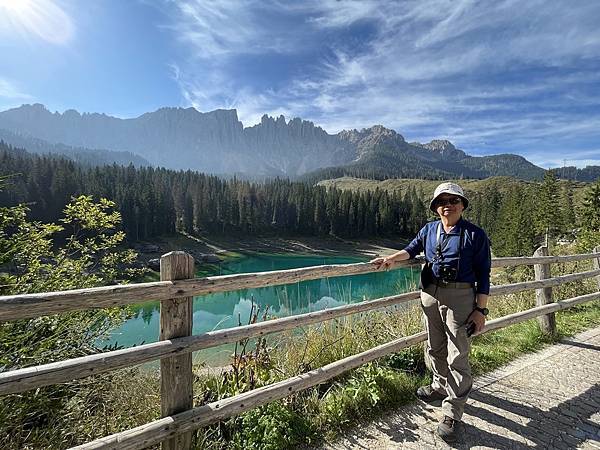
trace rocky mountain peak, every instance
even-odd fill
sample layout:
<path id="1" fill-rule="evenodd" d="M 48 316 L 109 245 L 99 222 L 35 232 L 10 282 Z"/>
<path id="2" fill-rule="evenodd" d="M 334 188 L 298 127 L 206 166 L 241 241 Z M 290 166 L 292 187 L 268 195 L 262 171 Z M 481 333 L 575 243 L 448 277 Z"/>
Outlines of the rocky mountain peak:
<path id="1" fill-rule="evenodd" d="M 369 128 L 365 128 L 360 131 L 355 129 L 349 130 L 343 130 L 336 135 L 341 139 L 353 143 L 357 143 L 365 139 L 374 142 L 384 143 L 386 141 L 405 142 L 404 137 L 393 130 L 380 125 L 375 125 Z"/>
<path id="2" fill-rule="evenodd" d="M 15 108 L 2 112 L 3 115 L 6 115 L 7 111 L 19 118 L 32 118 L 51 117 L 52 114 L 44 105 L 37 103 L 33 104 L 24 104 L 17 108 Z"/>
<path id="3" fill-rule="evenodd" d="M 384 137 L 390 138 L 397 139 L 404 141 L 404 137 L 396 132 L 395 130 L 387 128 L 381 125 L 375 125 L 363 131 L 370 133 L 368 134 Z"/>
<path id="4" fill-rule="evenodd" d="M 280 115 L 276 118 L 268 115 L 269 114 L 264 114 L 261 118 L 260 126 L 267 127 L 276 127 L 281 129 L 287 127 L 288 123 L 286 120 L 284 115 Z M 291 124 L 293 121 L 288 122 Z"/>
<path id="5" fill-rule="evenodd" d="M 361 139 L 361 134 L 358 130 L 354 129 L 350 130 L 343 130 L 341 131 L 336 135 L 340 140 L 349 142 L 349 143 L 353 144 L 357 142 Z"/>
<path id="6" fill-rule="evenodd" d="M 466 157 L 467 156 L 465 152 L 461 150 L 456 148 L 450 141 L 446 140 L 433 140 L 428 143 L 424 144 L 418 144 L 416 145 L 428 150 L 437 155 L 444 160 L 458 160 Z"/>
<path id="7" fill-rule="evenodd" d="M 236 109 L 218 109 L 209 113 L 201 113 L 197 111 L 196 112 L 201 115 L 213 114 L 217 120 L 222 120 L 233 123 L 241 125 L 241 129 L 243 126 L 239 120 L 238 115 Z"/>
<path id="8" fill-rule="evenodd" d="M 36 103 L 32 104 L 24 104 L 19 108 L 17 109 L 20 109 L 24 111 L 47 112 L 47 113 L 51 112 L 45 107 L 45 105 L 39 103 Z"/>
<path id="9" fill-rule="evenodd" d="M 75 120 L 81 118 L 81 114 L 77 111 L 73 109 L 67 109 L 69 110 L 65 110 L 63 114 L 62 114 L 65 119 Z"/>
<path id="10" fill-rule="evenodd" d="M 196 117 L 201 116 L 202 113 L 198 111 L 193 107 L 184 108 L 178 107 L 162 107 L 153 112 L 144 113 L 141 117 L 150 116 L 156 115 L 156 116 L 179 115 L 185 116 Z"/>
<path id="11" fill-rule="evenodd" d="M 356 155 L 356 160 L 359 160 L 366 155 L 377 151 L 383 148 L 387 150 L 397 151 L 401 152 L 405 150 L 407 144 L 403 136 L 393 130 L 380 125 L 376 125 L 369 128 L 365 128 L 360 131 L 354 130 L 344 130 L 337 134 L 338 139 L 352 146 L 355 146 L 357 150 Z"/>
<path id="12" fill-rule="evenodd" d="M 456 148 L 450 141 L 446 140 L 433 140 L 426 144 L 423 144 L 424 147 L 429 149 L 432 150 L 443 152 L 444 151 L 455 150 Z"/>
<path id="13" fill-rule="evenodd" d="M 402 135 L 381 125 L 375 125 L 369 128 L 345 130 L 333 136 L 313 123 L 296 117 L 288 121 L 283 115 L 274 117 L 264 114 L 259 124 L 244 128 L 235 109 L 221 109 L 203 113 L 193 108 L 170 107 L 147 113 L 135 118 L 124 119 L 96 113 L 80 113 L 75 110 L 51 113 L 44 105 L 38 103 L 0 112 L 0 129 L 42 140 L 50 145 L 129 152 L 144 156 L 151 164 L 177 169 L 191 169 L 220 174 L 241 172 L 254 175 L 273 175 L 296 176 L 323 168 L 346 166 L 371 171 L 377 169 L 394 175 L 405 174 L 408 166 L 420 172 L 429 170 L 434 174 L 449 173 L 453 170 L 464 176 L 482 176 L 489 172 L 490 158 L 471 158 L 447 140 L 434 140 L 425 144 L 407 143 Z M 506 158 L 495 158 L 499 161 L 496 173 L 509 173 L 516 166 L 523 167 L 523 173 L 533 173 L 539 169 L 523 160 L 504 168 Z M 450 163 L 442 170 L 439 163 L 445 161 Z"/>
<path id="14" fill-rule="evenodd" d="M 233 122 L 235 123 L 239 121 L 236 109 L 219 109 L 205 113 L 199 111 L 193 107 L 184 108 L 178 107 L 163 107 L 156 110 L 157 111 L 145 113 L 137 118 L 140 119 L 157 119 L 170 118 L 173 120 L 182 119 L 188 121 L 192 121 L 199 122 L 205 120 L 215 119 L 218 121 Z"/>

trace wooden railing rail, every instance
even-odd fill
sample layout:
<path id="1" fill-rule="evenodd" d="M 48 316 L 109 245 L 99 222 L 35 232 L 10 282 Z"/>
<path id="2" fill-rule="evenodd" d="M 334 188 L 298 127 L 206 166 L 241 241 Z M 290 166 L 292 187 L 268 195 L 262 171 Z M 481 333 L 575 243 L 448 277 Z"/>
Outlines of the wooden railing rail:
<path id="1" fill-rule="evenodd" d="M 500 257 L 492 259 L 492 268 L 528 265 L 541 264 L 564 263 L 588 260 L 596 258 L 600 258 L 600 252 L 596 251 L 586 254 L 563 255 L 549 256 L 516 257 Z"/>
<path id="2" fill-rule="evenodd" d="M 353 314 L 405 303 L 419 298 L 420 294 L 416 291 L 342 306 L 235 327 L 207 332 L 200 335 L 160 341 L 135 347 L 91 355 L 43 365 L 0 373 L 0 394 L 14 393 L 106 372 L 171 356 L 200 350 L 224 344 L 236 342 L 246 338 L 253 338 L 325 321 Z"/>
<path id="3" fill-rule="evenodd" d="M 45 293 L 11 295 L 0 297 L 0 322 L 5 321 L 30 318 L 85 309 L 98 309 L 121 306 L 146 301 L 160 301 L 174 298 L 206 295 L 212 293 L 293 283 L 329 277 L 345 276 L 376 272 L 376 268 L 367 262 L 341 265 L 328 265 L 257 273 L 241 274 L 179 280 L 119 285 Z M 492 259 L 492 267 L 498 267 L 580 261 L 600 258 L 600 252 L 585 254 L 557 256 L 496 258 Z M 397 263 L 393 268 L 399 268 L 423 264 L 423 257 Z"/>
<path id="4" fill-rule="evenodd" d="M 160 390 L 161 412 L 162 417 L 173 415 L 193 408 L 193 373 L 192 354 L 188 352 L 169 356 L 160 360 Z M 193 327 L 193 296 L 161 300 L 159 319 L 159 340 L 164 340 L 191 336 Z M 161 280 L 167 281 L 193 278 L 195 273 L 193 257 L 185 252 L 178 251 L 168 253 L 162 256 L 160 262 L 160 272 Z M 174 450 L 191 448 L 193 438 L 192 433 L 183 433 L 166 440 L 162 444 L 163 450 Z"/>
<path id="5" fill-rule="evenodd" d="M 582 279 L 592 278 L 600 275 L 600 269 L 594 269 L 594 270 L 544 279 L 543 280 L 529 281 L 497 286 L 492 286 L 490 289 L 490 295 L 498 296 L 510 294 L 534 289 L 538 289 L 557 286 L 565 283 L 584 280 Z"/>
<path id="6" fill-rule="evenodd" d="M 366 263 L 353 263 L 355 264 L 317 266 L 294 269 L 187 279 L 102 287 L 36 294 L 25 294 L 0 297 L 0 321 L 20 319 L 84 309 L 97 309 L 120 306 L 147 301 L 169 300 L 174 298 L 205 295 L 220 292 L 287 284 L 323 278 L 361 274 L 377 271 L 373 264 Z M 400 263 L 397 267 L 421 264 L 414 260 Z"/>
<path id="7" fill-rule="evenodd" d="M 81 378 L 159 359 L 188 353 L 224 344 L 236 342 L 242 339 L 262 336 L 353 314 L 370 311 L 411 301 L 419 298 L 419 292 L 415 291 L 408 293 L 361 302 L 313 312 L 280 318 L 254 324 L 208 332 L 201 335 L 166 340 L 125 349 L 91 355 L 43 365 L 0 373 L 0 394 L 15 393 L 35 388 Z M 491 287 L 490 296 L 511 294 L 533 289 L 547 288 L 569 282 L 600 276 L 600 269 L 536 281 L 531 281 Z"/>
<path id="8" fill-rule="evenodd" d="M 301 375 L 233 397 L 195 408 L 191 405 L 191 352 L 219 345 L 308 325 L 348 315 L 400 304 L 419 298 L 419 292 L 413 292 L 227 329 L 191 336 L 191 296 L 217 292 L 285 284 L 327 277 L 342 276 L 373 272 L 377 269 L 370 263 L 322 266 L 258 273 L 189 279 L 193 272 L 193 259 L 182 252 L 174 252 L 161 258 L 161 282 L 124 285 L 50 293 L 20 295 L 0 297 L 0 321 L 12 320 L 77 310 L 120 306 L 149 299 L 161 301 L 161 342 L 0 373 L 0 394 L 16 393 L 39 387 L 106 372 L 161 358 L 162 408 L 163 419 L 86 444 L 79 448 L 140 448 L 163 441 L 163 448 L 189 448 L 192 430 L 324 382 L 348 370 L 427 339 L 424 332 L 400 338 Z M 492 267 L 536 265 L 536 280 L 492 287 L 490 295 L 503 295 L 534 289 L 548 293 L 549 288 L 565 283 L 596 277 L 600 288 L 600 246 L 593 253 L 563 256 L 541 256 L 514 258 L 494 258 Z M 600 291 L 554 303 L 548 295 L 539 300 L 540 306 L 487 322 L 484 333 L 539 316 L 549 317 L 556 311 L 600 298 Z M 578 261 L 594 259 L 594 270 L 550 278 L 548 269 L 540 273 L 540 268 L 553 263 Z M 421 258 L 396 264 L 395 268 L 422 264 Z M 537 250 L 536 255 L 544 254 L 545 250 Z"/>
<path id="9" fill-rule="evenodd" d="M 75 448 L 80 449 L 112 448 L 125 449 L 134 449 L 152 445 L 180 432 L 189 431 L 244 412 L 266 403 L 280 399 L 300 391 L 324 382 L 347 371 L 379 358 L 426 340 L 426 333 L 422 332 L 413 335 L 396 339 L 358 354 L 347 357 L 319 368 L 273 384 L 201 406 L 174 416 L 157 420 L 150 423 L 127 431 L 102 438 Z"/>
<path id="10" fill-rule="evenodd" d="M 345 372 L 382 357 L 399 351 L 407 347 L 426 340 L 427 336 L 425 331 L 413 335 L 397 339 L 352 356 L 334 362 L 322 367 L 276 383 L 238 395 L 207 404 L 173 416 L 163 418 L 121 433 L 117 433 L 74 448 L 77 449 L 140 449 L 153 445 L 180 433 L 188 432 L 247 411 L 262 405 L 285 397 L 297 392 L 325 382 Z M 553 312 L 571 307 L 594 300 L 600 299 L 600 291 L 505 316 L 488 322 L 482 334 Z"/>
<path id="11" fill-rule="evenodd" d="M 542 332 L 548 335 L 554 335 L 556 331 L 556 325 L 554 312 L 546 315 L 540 316 L 537 319 Z M 545 288 L 536 289 L 536 306 L 541 306 L 552 303 L 552 287 L 543 287 Z M 544 264 L 534 264 L 535 278 L 537 280 L 544 280 L 551 277 L 551 265 L 546 263 Z M 533 256 L 548 256 L 549 250 L 547 245 L 540 246 L 535 252 Z"/>

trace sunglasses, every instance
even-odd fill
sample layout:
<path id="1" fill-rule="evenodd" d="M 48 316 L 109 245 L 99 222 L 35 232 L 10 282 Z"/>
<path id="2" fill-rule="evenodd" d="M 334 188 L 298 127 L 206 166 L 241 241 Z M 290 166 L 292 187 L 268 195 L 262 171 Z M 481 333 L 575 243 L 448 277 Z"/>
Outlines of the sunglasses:
<path id="1" fill-rule="evenodd" d="M 459 197 L 451 197 L 447 198 L 444 198 L 436 200 L 436 207 L 444 206 L 449 205 L 456 205 L 462 202 L 462 199 Z"/>

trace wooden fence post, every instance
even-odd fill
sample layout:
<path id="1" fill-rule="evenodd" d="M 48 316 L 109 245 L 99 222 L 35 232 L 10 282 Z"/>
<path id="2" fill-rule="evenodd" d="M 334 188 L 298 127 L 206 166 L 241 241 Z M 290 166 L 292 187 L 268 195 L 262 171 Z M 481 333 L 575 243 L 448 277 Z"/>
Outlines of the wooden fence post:
<path id="1" fill-rule="evenodd" d="M 161 359 L 160 365 L 161 381 L 161 413 L 163 417 L 182 412 L 193 408 L 193 388 L 192 353 L 187 353 L 182 355 Z M 193 297 L 182 297 L 161 301 L 160 312 L 160 340 L 188 336 L 192 335 L 192 322 L 193 314 L 192 303 Z M 183 251 L 173 251 L 162 256 L 160 262 L 160 271 L 161 281 L 165 281 L 194 278 L 194 258 Z M 192 442 L 192 432 L 188 432 L 162 442 L 162 450 L 190 449 Z"/>
<path id="2" fill-rule="evenodd" d="M 551 313 L 550 314 L 539 316 L 538 321 L 542 332 L 546 334 L 553 335 L 556 333 L 555 313 Z M 552 295 L 552 287 L 536 289 L 536 306 L 541 306 L 553 302 Z M 534 264 L 535 280 L 543 280 L 551 277 L 550 264 Z M 548 247 L 544 245 L 539 247 L 534 253 L 534 257 L 547 256 L 549 255 Z"/>
<path id="3" fill-rule="evenodd" d="M 593 261 L 593 268 L 596 269 L 600 269 L 600 258 L 594 258 Z M 600 246 L 596 246 L 593 250 L 594 253 L 599 253 L 600 251 Z M 597 276 L 596 278 L 598 286 L 598 290 L 600 291 L 600 276 Z"/>

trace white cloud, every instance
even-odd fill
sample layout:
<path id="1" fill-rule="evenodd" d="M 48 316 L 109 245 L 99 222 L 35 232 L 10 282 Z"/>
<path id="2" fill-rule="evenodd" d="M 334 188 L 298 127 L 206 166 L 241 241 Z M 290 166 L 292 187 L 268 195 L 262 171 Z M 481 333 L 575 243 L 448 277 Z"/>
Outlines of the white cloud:
<path id="1" fill-rule="evenodd" d="M 192 60 L 182 64 L 176 77 L 186 101 L 204 111 L 222 107 L 238 109 L 239 115 L 246 126 L 256 123 L 264 113 L 298 116 L 313 121 L 330 132 L 380 123 L 404 134 L 411 140 L 426 140 L 438 137 L 449 138 L 465 149 L 488 149 L 506 142 L 506 151 L 535 144 L 539 149 L 546 142 L 598 136 L 600 121 L 600 97 L 590 93 L 598 83 L 596 58 L 600 51 L 600 2 L 582 1 L 573 7 L 557 1 L 532 0 L 527 2 L 512 0 L 489 2 L 439 0 L 394 2 L 366 1 L 310 1 L 286 3 L 275 0 L 235 2 L 228 0 L 209 2 L 191 0 L 179 3 L 173 29 L 190 48 Z M 308 50 L 319 56 L 300 73 L 295 73 L 281 83 L 282 87 L 260 88 L 243 78 L 243 70 L 228 70 L 241 59 L 256 64 L 255 56 L 276 53 L 294 56 Z M 369 31 L 358 47 L 331 37 L 353 26 L 369 25 Z"/>
<path id="2" fill-rule="evenodd" d="M 70 16 L 58 4 L 57 0 L 0 0 L 0 38 L 9 39 L 20 36 L 27 40 L 33 35 L 52 44 L 63 45 L 67 43 L 73 38 L 75 31 L 75 26 Z"/>
<path id="3" fill-rule="evenodd" d="M 270 29 L 265 22 L 267 14 L 274 6 L 274 2 L 255 0 L 218 0 L 214 1 L 194 0 L 183 0 L 175 2 L 176 12 L 171 28 L 180 40 L 192 48 L 194 57 L 202 59 L 252 53 L 257 54 L 268 51 L 276 51 L 280 52 L 293 51 L 302 40 L 302 36 L 296 36 L 282 28 L 277 29 L 281 36 L 272 32 L 277 23 L 271 23 Z"/>
<path id="4" fill-rule="evenodd" d="M 307 21 L 321 28 L 336 28 L 348 26 L 356 22 L 361 20 L 378 18 L 383 20 L 381 2 L 373 1 L 313 1 L 311 2 L 300 2 L 301 7 L 305 13 L 313 14 Z"/>
<path id="5" fill-rule="evenodd" d="M 579 151 L 571 151 L 556 155 L 550 154 L 546 151 L 534 151 L 527 154 L 527 159 L 538 166 L 546 168 L 556 168 L 566 166 L 574 166 L 578 168 L 584 168 L 587 166 L 600 166 L 600 149 L 593 149 L 595 150 Z"/>
<path id="6" fill-rule="evenodd" d="M 0 77 L 0 97 L 12 100 L 31 100 L 32 96 L 21 91 L 14 83 L 7 79 Z"/>

